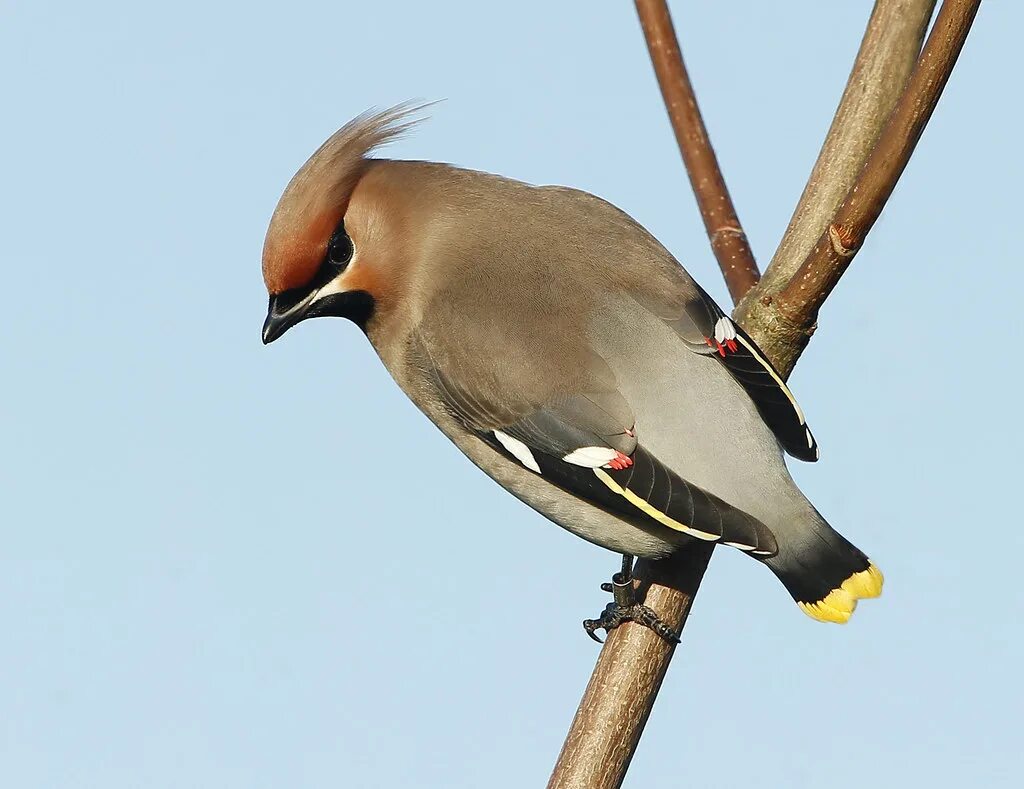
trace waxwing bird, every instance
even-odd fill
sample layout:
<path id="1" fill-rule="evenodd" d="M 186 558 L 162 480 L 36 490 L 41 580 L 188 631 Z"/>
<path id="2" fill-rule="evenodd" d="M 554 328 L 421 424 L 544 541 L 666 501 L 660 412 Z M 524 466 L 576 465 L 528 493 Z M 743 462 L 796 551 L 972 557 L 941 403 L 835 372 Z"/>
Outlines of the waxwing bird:
<path id="1" fill-rule="evenodd" d="M 656 239 L 624 212 L 588 193 L 564 187 L 537 186 L 445 164 L 373 158 L 374 149 L 400 135 L 415 122 L 407 105 L 358 117 L 331 136 L 291 178 L 270 221 L 261 265 L 270 300 L 262 341 L 269 344 L 298 322 L 318 316 L 346 317 L 361 327 L 398 385 L 465 455 L 508 491 L 569 531 L 625 556 L 622 574 L 617 575 L 616 600 L 600 619 L 585 622 L 589 633 L 633 618 L 674 639 L 658 618 L 626 594 L 632 557 L 664 558 L 704 540 L 732 546 L 771 568 L 806 614 L 820 621 L 846 623 L 860 598 L 879 596 L 883 577 L 866 556 L 832 528 L 797 488 L 785 466 L 784 453 L 812 462 L 818 455 L 816 443 L 788 386 L 750 337 L 727 316 Z"/>

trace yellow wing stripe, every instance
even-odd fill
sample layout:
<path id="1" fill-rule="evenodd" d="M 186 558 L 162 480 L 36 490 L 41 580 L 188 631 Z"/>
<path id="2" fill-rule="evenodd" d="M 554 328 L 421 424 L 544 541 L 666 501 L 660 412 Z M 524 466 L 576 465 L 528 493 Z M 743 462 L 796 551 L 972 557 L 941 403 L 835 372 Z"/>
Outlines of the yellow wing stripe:
<path id="1" fill-rule="evenodd" d="M 720 535 L 716 535 L 698 530 L 677 521 L 666 514 L 658 510 L 649 503 L 628 489 L 620 486 L 604 471 L 600 468 L 595 468 L 593 473 L 611 490 L 624 498 L 643 512 L 664 525 L 674 530 L 683 532 L 698 539 L 709 541 L 716 541 L 720 539 Z"/>
<path id="2" fill-rule="evenodd" d="M 834 589 L 821 600 L 809 603 L 799 601 L 798 606 L 809 616 L 819 621 L 825 622 L 844 623 L 848 621 L 856 607 L 858 599 L 879 597 L 885 580 L 880 570 L 872 562 L 868 569 L 855 573 L 845 580 L 838 588 Z"/>

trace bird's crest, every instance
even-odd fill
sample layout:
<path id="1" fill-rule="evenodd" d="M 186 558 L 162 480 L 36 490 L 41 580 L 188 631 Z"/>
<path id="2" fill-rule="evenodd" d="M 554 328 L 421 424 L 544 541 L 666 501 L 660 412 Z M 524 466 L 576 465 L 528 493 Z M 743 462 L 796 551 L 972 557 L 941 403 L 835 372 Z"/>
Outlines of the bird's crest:
<path id="1" fill-rule="evenodd" d="M 373 150 L 400 137 L 421 119 L 415 116 L 428 105 L 407 102 L 382 111 L 367 111 L 353 119 L 328 138 L 295 174 L 285 189 L 272 216 L 263 251 L 263 275 L 269 292 L 275 294 L 304 285 L 314 276 L 325 254 L 327 243 L 345 212 L 350 195 L 366 168 Z"/>

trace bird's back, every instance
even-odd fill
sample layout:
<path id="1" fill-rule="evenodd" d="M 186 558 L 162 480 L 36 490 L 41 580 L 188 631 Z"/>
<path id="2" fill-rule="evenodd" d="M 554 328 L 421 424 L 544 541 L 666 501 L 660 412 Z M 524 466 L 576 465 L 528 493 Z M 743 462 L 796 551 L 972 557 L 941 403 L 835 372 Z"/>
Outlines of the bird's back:
<path id="1" fill-rule="evenodd" d="M 682 309 L 682 301 L 695 291 L 689 276 L 656 239 L 619 209 L 589 194 L 562 187 L 535 187 L 500 177 L 428 163 L 393 162 L 424 189 L 431 214 L 421 271 L 442 264 L 446 270 L 432 274 L 433 286 L 413 330 L 436 366 L 449 371 L 472 371 L 472 392 L 482 400 L 501 404 L 510 415 L 572 392 L 617 390 L 635 419 L 639 439 L 673 471 L 768 523 L 809 506 L 790 480 L 778 443 L 746 393 L 723 366 L 709 356 L 693 352 L 666 321 Z"/>

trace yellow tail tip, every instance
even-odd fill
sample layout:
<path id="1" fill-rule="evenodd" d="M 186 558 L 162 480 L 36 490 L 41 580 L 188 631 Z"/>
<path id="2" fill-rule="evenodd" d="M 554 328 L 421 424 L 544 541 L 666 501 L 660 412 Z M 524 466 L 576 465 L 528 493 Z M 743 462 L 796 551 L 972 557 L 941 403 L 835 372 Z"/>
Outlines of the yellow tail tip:
<path id="1" fill-rule="evenodd" d="M 853 574 L 821 600 L 813 602 L 798 602 L 798 605 L 804 613 L 817 621 L 839 623 L 846 623 L 854 612 L 858 599 L 880 597 L 884 580 L 882 573 L 873 563 L 867 569 Z"/>

